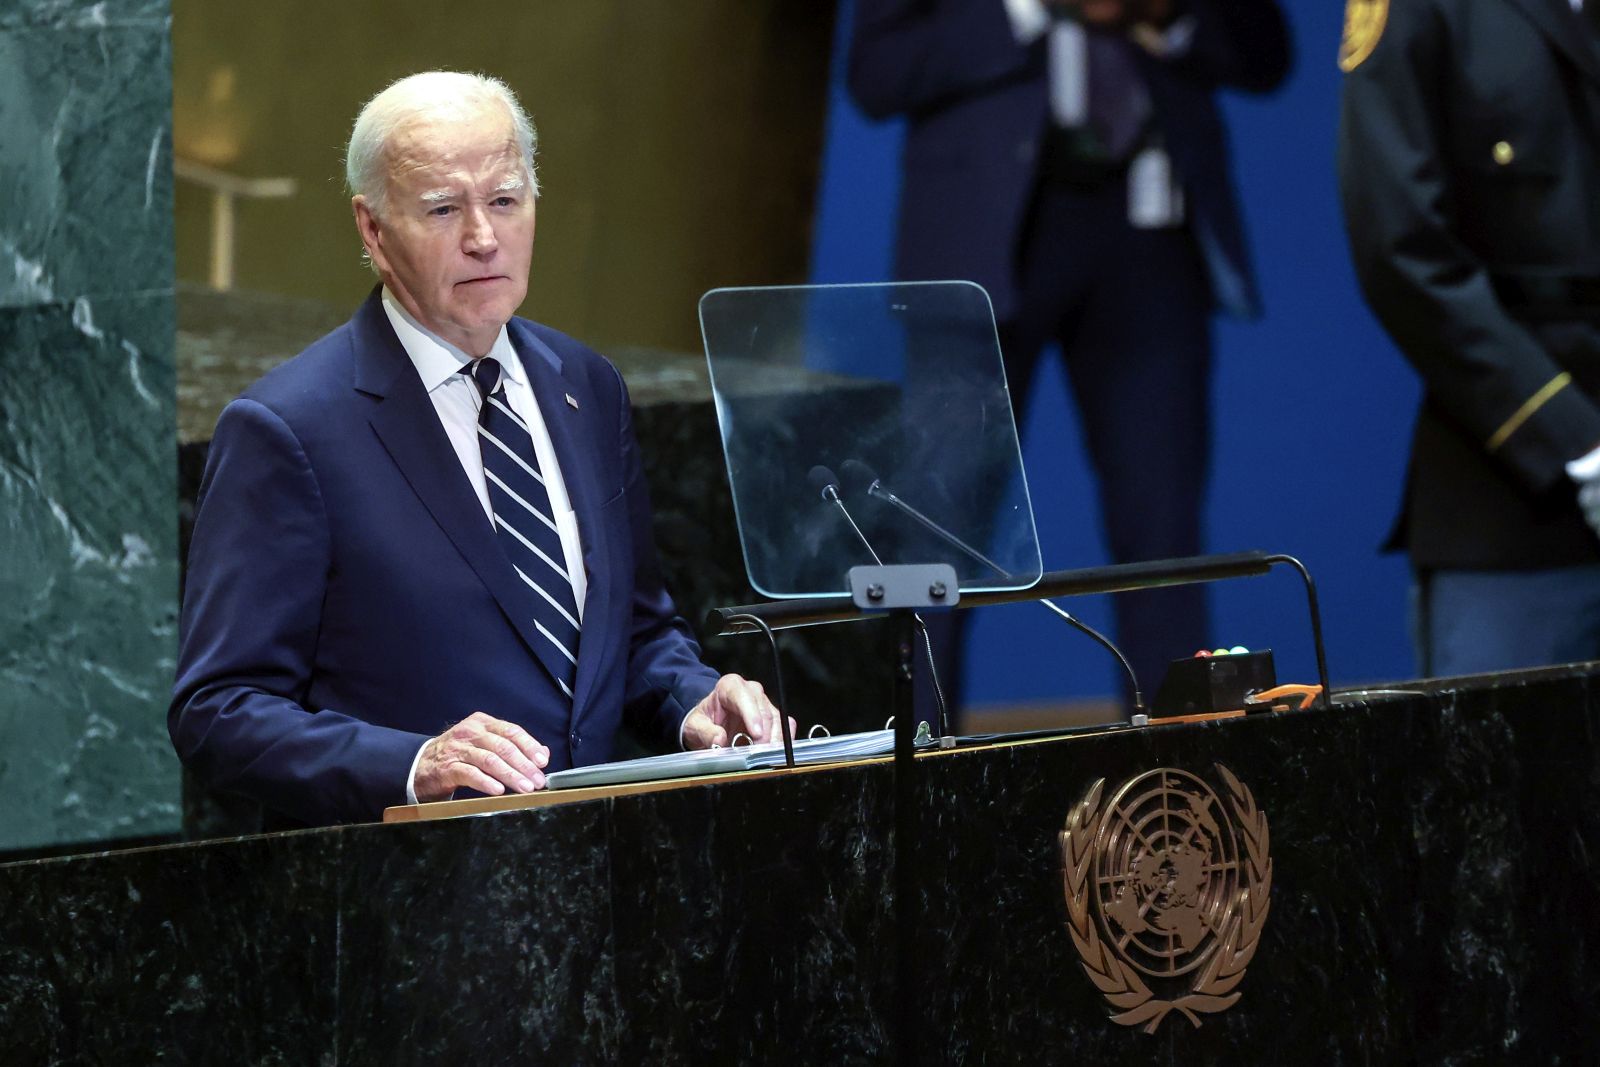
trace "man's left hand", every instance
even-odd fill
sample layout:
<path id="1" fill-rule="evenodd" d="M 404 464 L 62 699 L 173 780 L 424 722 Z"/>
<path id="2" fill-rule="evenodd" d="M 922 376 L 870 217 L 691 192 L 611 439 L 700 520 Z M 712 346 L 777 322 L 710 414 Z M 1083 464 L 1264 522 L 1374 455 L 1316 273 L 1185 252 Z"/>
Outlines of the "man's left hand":
<path id="1" fill-rule="evenodd" d="M 682 733 L 684 747 L 689 750 L 710 748 L 714 745 L 728 746 L 735 735 L 743 732 L 754 743 L 779 740 L 783 716 L 767 697 L 761 684 L 734 674 L 726 674 L 720 678 L 711 693 L 692 710 L 685 720 Z M 795 721 L 791 718 L 786 721 L 792 737 L 795 732 Z"/>

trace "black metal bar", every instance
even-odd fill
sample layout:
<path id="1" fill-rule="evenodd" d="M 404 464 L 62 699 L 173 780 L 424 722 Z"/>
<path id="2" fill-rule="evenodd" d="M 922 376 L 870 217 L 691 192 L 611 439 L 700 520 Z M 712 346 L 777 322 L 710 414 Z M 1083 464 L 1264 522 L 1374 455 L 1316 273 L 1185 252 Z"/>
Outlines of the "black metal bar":
<path id="1" fill-rule="evenodd" d="M 960 593 L 963 608 L 1071 596 L 1119 592 L 1267 574 L 1274 558 L 1259 550 L 1232 554 L 1153 561 L 1047 573 L 1033 586 L 1023 589 Z M 775 629 L 846 621 L 879 615 L 858 609 L 847 595 L 791 599 L 713 609 L 706 616 L 706 632 L 725 635 L 753 632 L 756 628 L 750 621 L 739 622 L 735 616 L 752 615 L 762 619 Z"/>
<path id="2" fill-rule="evenodd" d="M 896 659 L 893 698 L 895 740 L 893 764 L 894 820 L 894 899 L 896 951 L 896 1004 L 898 1020 L 897 1063 L 917 1064 L 918 1017 L 921 1003 L 916 939 L 919 877 L 917 848 L 915 732 L 916 724 L 912 690 L 916 633 L 914 612 L 903 609 L 893 611 L 896 646 Z"/>
<path id="3" fill-rule="evenodd" d="M 1298 571 L 1305 585 L 1320 683 L 1322 687 L 1321 706 L 1325 708 L 1332 706 L 1330 684 L 1328 675 L 1318 599 L 1314 582 L 1307 568 L 1294 557 L 1279 554 L 1266 557 L 1269 564 L 1286 563 Z"/>
<path id="4" fill-rule="evenodd" d="M 758 616 L 748 614 L 745 618 L 761 630 L 768 639 L 772 654 L 779 720 L 779 729 L 785 756 L 785 766 L 791 770 L 795 767 L 793 744 L 787 724 L 788 706 L 783 679 L 780 655 L 774 632 L 770 626 Z"/>
<path id="5" fill-rule="evenodd" d="M 1319 603 L 1314 581 L 1305 566 L 1296 558 L 1283 554 L 1269 554 L 1258 550 L 1233 554 L 1175 559 L 1046 573 L 1031 588 L 985 592 L 961 592 L 961 607 L 967 607 L 1152 588 L 1267 574 L 1275 565 L 1285 564 L 1297 570 L 1305 586 L 1323 707 L 1333 706 Z M 848 595 L 774 601 L 762 604 L 712 609 L 707 615 L 706 630 L 721 635 L 748 633 L 764 628 L 780 629 L 876 617 L 879 613 L 859 610 Z"/>

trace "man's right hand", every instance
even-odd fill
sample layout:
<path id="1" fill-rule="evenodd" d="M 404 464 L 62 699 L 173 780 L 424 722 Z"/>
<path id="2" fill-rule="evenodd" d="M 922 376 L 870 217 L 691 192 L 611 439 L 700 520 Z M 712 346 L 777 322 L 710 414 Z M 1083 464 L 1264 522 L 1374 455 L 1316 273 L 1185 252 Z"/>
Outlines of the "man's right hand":
<path id="1" fill-rule="evenodd" d="M 477 711 L 425 744 L 418 762 L 413 787 L 419 802 L 447 800 L 457 787 L 467 787 L 487 795 L 501 795 L 508 789 L 528 793 L 546 786 L 543 768 L 548 764 L 549 750 L 521 727 Z"/>

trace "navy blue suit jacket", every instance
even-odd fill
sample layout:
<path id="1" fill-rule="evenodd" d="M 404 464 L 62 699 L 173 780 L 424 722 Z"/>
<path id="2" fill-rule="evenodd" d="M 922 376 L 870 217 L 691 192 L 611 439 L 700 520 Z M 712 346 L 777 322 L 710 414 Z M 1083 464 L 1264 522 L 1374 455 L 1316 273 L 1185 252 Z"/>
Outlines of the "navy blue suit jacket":
<path id="1" fill-rule="evenodd" d="M 549 770 L 606 761 L 624 713 L 664 743 L 676 744 L 678 724 L 717 681 L 663 587 L 652 540 L 650 511 L 624 383 L 610 362 L 555 330 L 517 318 L 508 327 L 553 440 L 580 529 L 588 584 L 573 703 L 569 704 L 534 653 L 533 619 L 516 608 L 517 581 L 415 370 L 374 293 L 350 321 L 259 381 L 223 411 L 211 446 L 188 564 L 179 664 L 168 728 L 181 759 L 210 787 L 251 796 L 280 816 L 308 825 L 377 819 L 385 806 L 405 803 L 405 779 L 420 745 L 475 710 L 519 723 L 551 750 Z"/>
<path id="2" fill-rule="evenodd" d="M 985 287 L 1002 322 L 1015 314 L 1015 267 L 1049 119 L 1049 76 L 1045 38 L 1023 46 L 1016 40 L 1002 0 L 857 0 L 847 80 L 854 99 L 870 117 L 904 116 L 909 119 L 904 154 L 896 267 L 902 280 L 971 279 Z M 1185 0 L 1182 7 L 1196 19 L 1192 46 L 1180 57 L 1163 61 L 1136 49 L 1158 128 L 1184 189 L 1191 228 L 1205 258 L 1216 304 L 1237 315 L 1254 314 L 1259 304 L 1230 173 L 1225 131 L 1213 91 L 1221 85 L 1264 92 L 1282 81 L 1291 63 L 1287 29 L 1275 0 Z"/>

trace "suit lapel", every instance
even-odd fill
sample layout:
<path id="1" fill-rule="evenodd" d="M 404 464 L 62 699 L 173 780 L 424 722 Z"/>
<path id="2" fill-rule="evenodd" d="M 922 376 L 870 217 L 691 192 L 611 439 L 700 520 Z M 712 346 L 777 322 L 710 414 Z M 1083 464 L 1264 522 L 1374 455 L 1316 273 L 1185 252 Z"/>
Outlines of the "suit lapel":
<path id="1" fill-rule="evenodd" d="M 388 321 L 376 290 L 352 320 L 357 370 L 355 388 L 380 399 L 369 423 L 420 500 L 491 594 L 532 653 L 541 646 L 529 608 L 514 597 L 521 586 L 498 543 L 428 395 Z"/>
<path id="2" fill-rule="evenodd" d="M 531 331 L 512 320 L 512 337 L 545 422 L 580 532 L 583 560 L 588 581 L 574 690 L 574 723 L 582 713 L 602 667 L 617 638 L 604 632 L 607 615 L 605 611 L 616 577 L 607 563 L 609 556 L 608 531 L 599 519 L 601 480 L 592 446 L 586 448 L 585 426 L 597 413 L 595 397 L 568 371 L 559 355 Z M 629 634 L 620 635 L 625 650 Z M 576 408 L 566 399 L 570 396 L 578 402 Z"/>
<path id="3" fill-rule="evenodd" d="M 1520 11 L 1539 28 L 1553 49 L 1567 58 L 1591 83 L 1591 88 L 1600 88 L 1600 51 L 1596 47 L 1593 35 L 1584 23 L 1582 15 L 1572 10 L 1569 0 L 1505 0 Z M 1600 0 L 1585 0 L 1587 4 Z"/>

